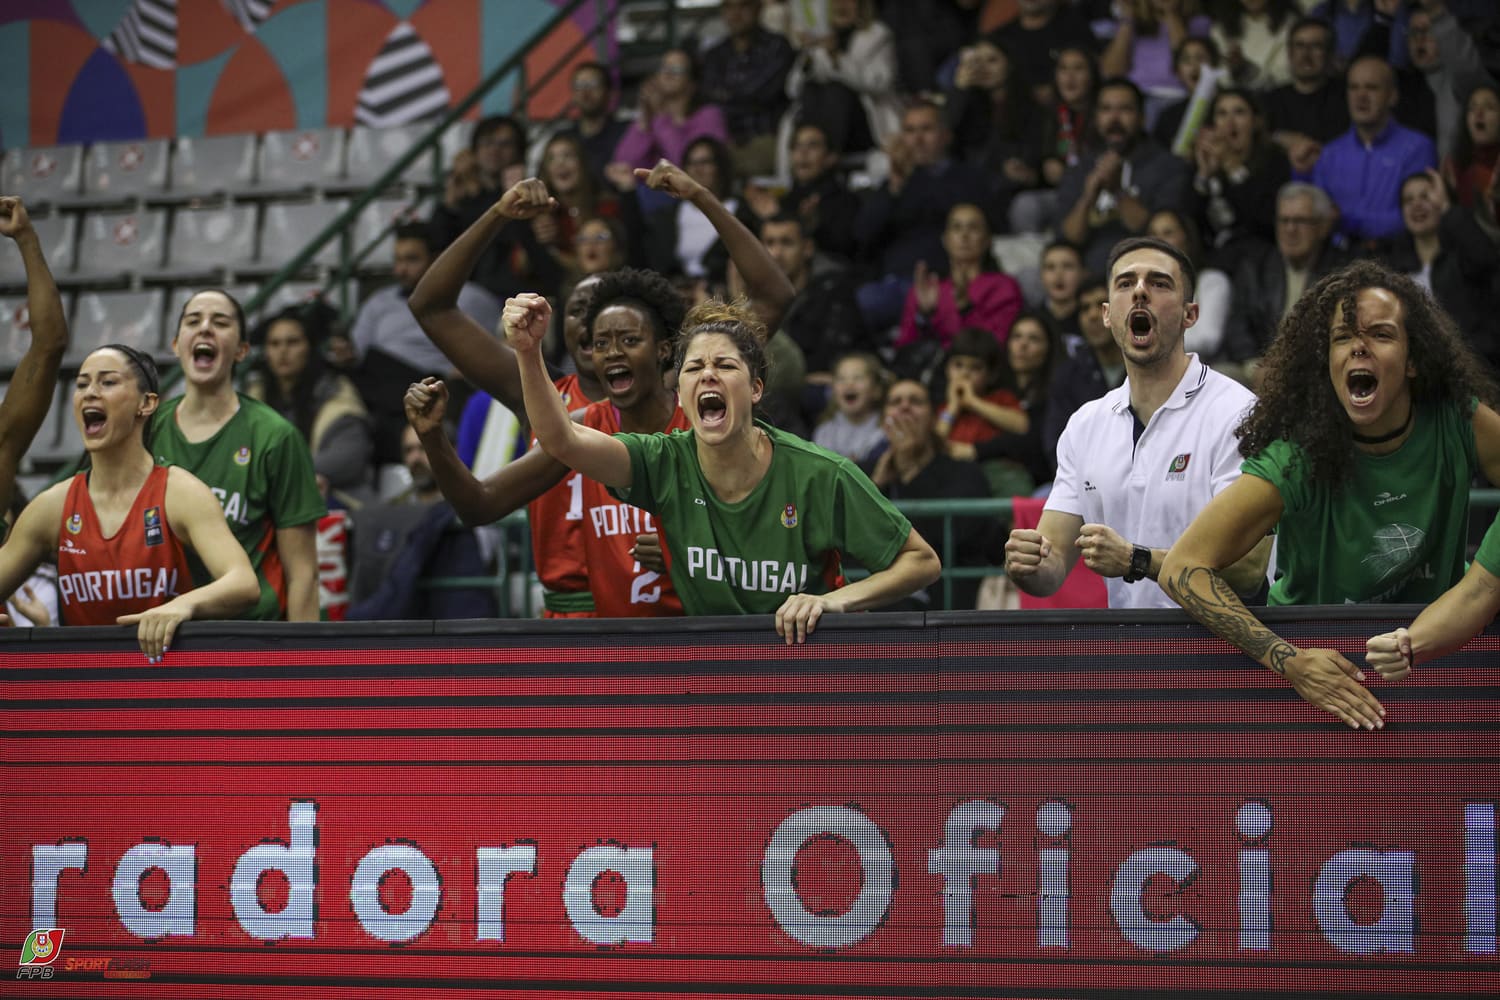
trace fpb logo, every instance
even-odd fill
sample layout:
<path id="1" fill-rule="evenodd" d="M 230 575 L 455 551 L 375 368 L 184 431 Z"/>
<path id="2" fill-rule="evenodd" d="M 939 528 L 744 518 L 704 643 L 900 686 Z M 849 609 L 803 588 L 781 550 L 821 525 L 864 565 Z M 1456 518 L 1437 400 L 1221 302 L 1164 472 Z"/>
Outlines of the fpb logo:
<path id="1" fill-rule="evenodd" d="M 50 966 L 60 954 L 66 929 L 58 928 L 44 928 L 31 931 L 23 945 L 19 965 L 24 966 Z"/>

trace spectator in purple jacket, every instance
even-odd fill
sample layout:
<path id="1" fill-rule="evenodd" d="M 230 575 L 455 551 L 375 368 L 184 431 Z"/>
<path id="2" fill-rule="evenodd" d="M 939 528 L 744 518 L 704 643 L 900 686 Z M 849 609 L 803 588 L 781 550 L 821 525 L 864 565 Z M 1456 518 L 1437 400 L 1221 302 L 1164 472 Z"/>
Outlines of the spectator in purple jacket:
<path id="1" fill-rule="evenodd" d="M 671 49 L 664 54 L 656 72 L 641 85 L 638 96 L 638 118 L 626 131 L 615 151 L 614 159 L 634 167 L 650 169 L 662 158 L 677 164 L 682 163 L 688 145 L 697 138 L 705 137 L 726 141 L 728 135 L 722 110 L 718 106 L 699 102 L 699 71 L 692 54 L 682 49 Z"/>

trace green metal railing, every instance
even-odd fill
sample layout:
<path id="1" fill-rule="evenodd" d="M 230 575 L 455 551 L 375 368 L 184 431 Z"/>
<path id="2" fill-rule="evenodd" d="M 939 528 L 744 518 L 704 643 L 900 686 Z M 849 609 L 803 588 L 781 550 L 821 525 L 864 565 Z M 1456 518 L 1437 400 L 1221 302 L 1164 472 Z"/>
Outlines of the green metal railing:
<path id="1" fill-rule="evenodd" d="M 1004 573 L 1000 566 L 955 566 L 958 539 L 954 527 L 954 519 L 969 517 L 991 517 L 1009 519 L 1012 512 L 1012 498 L 984 498 L 976 499 L 898 500 L 895 505 L 910 519 L 942 518 L 943 532 L 941 541 L 928 539 L 936 548 L 942 561 L 943 607 L 951 607 L 953 583 L 958 580 L 986 577 Z M 507 542 L 516 540 L 521 557 L 519 566 L 512 566 L 504 556 L 507 546 L 502 546 L 502 561 L 493 576 L 459 577 L 437 577 L 424 580 L 420 585 L 428 589 L 493 588 L 499 601 L 501 617 L 531 617 L 534 610 L 529 598 L 531 589 L 529 580 L 519 609 L 513 608 L 510 599 L 510 578 L 514 573 L 531 574 L 527 513 L 521 509 L 495 523 L 506 530 Z M 1473 489 L 1471 493 L 1471 512 L 1500 511 L 1500 489 Z"/>

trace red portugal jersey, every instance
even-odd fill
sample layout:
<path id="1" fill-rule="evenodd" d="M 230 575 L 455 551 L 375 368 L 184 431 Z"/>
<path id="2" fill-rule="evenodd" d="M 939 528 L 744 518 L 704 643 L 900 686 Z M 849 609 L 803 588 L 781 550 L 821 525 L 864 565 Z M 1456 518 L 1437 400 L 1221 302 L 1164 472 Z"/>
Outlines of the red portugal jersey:
<path id="1" fill-rule="evenodd" d="M 168 467 L 155 466 L 118 531 L 111 538 L 104 538 L 89 492 L 86 472 L 74 476 L 63 509 L 58 555 L 58 591 L 60 615 L 64 626 L 115 625 L 119 616 L 141 612 L 167 602 L 193 587 L 185 549 L 170 529 L 165 509 L 165 495 L 168 477 Z"/>
<path id="2" fill-rule="evenodd" d="M 629 553 L 639 534 L 661 531 L 651 514 L 613 498 L 602 484 L 585 478 L 582 482 L 583 533 L 596 612 L 599 617 L 658 617 L 683 615 L 682 603 L 671 586 L 670 574 L 643 569 Z M 582 423 L 613 436 L 621 430 L 617 408 L 607 400 L 587 407 Z M 665 432 L 691 427 L 678 404 Z M 665 557 L 667 549 L 664 537 L 661 546 Z"/>
<path id="3" fill-rule="evenodd" d="M 531 502 L 528 507 L 534 561 L 538 577 L 548 592 L 549 611 L 557 610 L 569 617 L 583 617 L 589 614 L 575 607 L 580 599 L 586 604 L 589 587 L 582 535 L 582 475 L 571 470 L 564 480 Z M 570 412 L 591 403 L 580 390 L 576 373 L 557 379 L 554 383 Z M 537 446 L 533 436 L 531 446 Z"/>

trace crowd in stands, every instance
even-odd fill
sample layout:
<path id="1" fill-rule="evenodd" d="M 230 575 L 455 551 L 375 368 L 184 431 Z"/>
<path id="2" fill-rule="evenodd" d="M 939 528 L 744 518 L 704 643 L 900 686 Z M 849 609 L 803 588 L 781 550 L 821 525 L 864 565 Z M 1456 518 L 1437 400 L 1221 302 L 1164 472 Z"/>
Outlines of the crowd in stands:
<path id="1" fill-rule="evenodd" d="M 1354 259 L 1378 259 L 1427 290 L 1484 362 L 1500 362 L 1492 318 L 1500 309 L 1500 17 L 1485 0 L 1016 0 L 1013 19 L 982 33 L 977 0 L 829 0 L 824 23 L 802 23 L 799 4 L 722 0 L 717 34 L 667 50 L 628 100 L 610 66 L 588 62 L 573 71 L 570 114 L 552 123 L 485 117 L 452 163 L 430 217 L 398 228 L 391 248 L 394 282 L 364 299 L 350 325 L 319 305 L 290 309 L 238 336 L 259 351 L 242 378 L 245 395 L 285 417 L 307 442 L 317 489 L 331 507 L 382 510 L 379 467 L 405 466 L 421 511 L 441 502 L 435 485 L 469 470 L 477 485 L 517 462 L 530 443 L 519 378 L 444 338 L 456 309 L 500 351 L 502 303 L 525 292 L 557 304 L 540 352 L 582 401 L 608 399 L 610 375 L 595 368 L 586 289 L 602 275 L 649 270 L 669 282 L 683 309 L 736 295 L 756 283 L 720 212 L 755 237 L 787 287 L 765 320 L 770 368 L 760 410 L 778 432 L 803 436 L 857 463 L 889 499 L 1045 494 L 1070 415 L 1124 382 L 1127 364 L 1102 315 L 1110 251 L 1124 238 L 1150 234 L 1184 253 L 1196 270 L 1197 322 L 1184 332 L 1188 352 L 1254 391 L 1277 328 L 1317 280 Z M 425 555 L 405 567 L 409 577 L 486 546 L 448 536 L 441 516 L 363 516 L 361 603 L 374 615 L 443 613 L 380 597 L 408 541 Z M 959 520 L 965 563 L 999 566 L 1006 537 L 998 524 Z M 651 406 L 674 386 L 642 371 L 651 388 L 615 428 L 659 430 L 669 422 Z M 459 513 L 490 518 L 541 493 L 529 482 Z M 531 175 L 547 193 L 524 214 L 496 215 L 495 207 Z M 414 422 L 408 387 L 442 381 L 442 414 Z M 221 380 L 235 341 L 179 358 Z M 664 306 L 616 289 L 654 330 Z M 953 607 L 975 607 L 977 580 L 956 588 Z M 223 387 L 188 377 L 190 403 Z M 652 171 L 661 160 L 680 166 L 681 182 Z M 918 531 L 936 546 L 942 524 L 921 522 Z M 940 607 L 937 587 L 908 605 Z M 437 440 L 460 441 L 450 457 Z"/>

